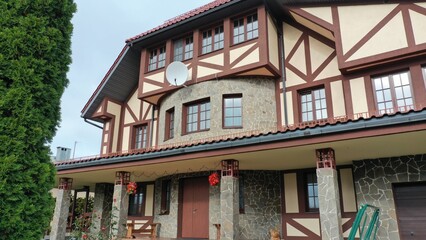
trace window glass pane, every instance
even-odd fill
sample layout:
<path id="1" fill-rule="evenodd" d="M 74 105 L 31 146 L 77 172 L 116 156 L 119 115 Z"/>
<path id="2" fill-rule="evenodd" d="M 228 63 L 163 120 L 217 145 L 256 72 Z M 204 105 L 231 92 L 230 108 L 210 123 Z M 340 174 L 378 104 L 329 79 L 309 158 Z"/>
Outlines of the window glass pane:
<path id="1" fill-rule="evenodd" d="M 232 126 L 233 122 L 233 118 L 225 118 L 225 123 L 224 123 L 226 127 L 228 127 Z"/>
<path id="2" fill-rule="evenodd" d="M 234 120 L 234 126 L 242 126 L 242 118 L 240 117 L 235 117 Z"/>
<path id="3" fill-rule="evenodd" d="M 375 80 L 374 78 L 375 89 L 377 90 L 381 90 L 382 89 L 381 80 L 380 78 L 376 78 Z"/>
<path id="4" fill-rule="evenodd" d="M 408 86 L 404 86 L 403 89 L 404 97 L 408 98 L 411 97 L 411 89 L 409 85 Z"/>
<path id="5" fill-rule="evenodd" d="M 389 82 L 389 78 L 387 77 L 383 77 L 382 80 L 382 85 L 384 89 L 389 88 L 390 87 Z"/>
<path id="6" fill-rule="evenodd" d="M 405 72 L 405 73 L 400 74 L 402 85 L 409 85 L 409 82 L 408 73 Z"/>
<path id="7" fill-rule="evenodd" d="M 308 112 L 307 115 L 307 121 L 312 121 L 313 119 L 313 113 L 312 112 Z"/>
<path id="8" fill-rule="evenodd" d="M 393 75 L 394 86 L 396 87 L 401 86 L 401 80 L 399 75 Z"/>
<path id="9" fill-rule="evenodd" d="M 225 115 L 226 117 L 231 116 L 233 115 L 233 111 L 232 108 L 226 108 L 225 111 Z"/>
<path id="10" fill-rule="evenodd" d="M 241 108 L 234 108 L 234 116 L 241 116 L 242 115 Z"/>
<path id="11" fill-rule="evenodd" d="M 320 94 L 318 90 L 316 90 L 315 92 L 314 90 L 314 95 L 315 99 L 319 99 L 320 98 Z"/>
<path id="12" fill-rule="evenodd" d="M 327 118 L 328 116 L 327 115 L 327 111 L 328 110 L 324 109 L 322 111 L 322 118 Z"/>
<path id="13" fill-rule="evenodd" d="M 390 101 L 392 98 L 390 89 L 387 89 L 383 91 L 384 95 L 385 102 L 386 101 Z"/>
<path id="14" fill-rule="evenodd" d="M 399 99 L 400 99 L 404 97 L 403 95 L 402 88 L 401 87 L 398 87 L 396 88 L 395 89 L 396 98 Z"/>

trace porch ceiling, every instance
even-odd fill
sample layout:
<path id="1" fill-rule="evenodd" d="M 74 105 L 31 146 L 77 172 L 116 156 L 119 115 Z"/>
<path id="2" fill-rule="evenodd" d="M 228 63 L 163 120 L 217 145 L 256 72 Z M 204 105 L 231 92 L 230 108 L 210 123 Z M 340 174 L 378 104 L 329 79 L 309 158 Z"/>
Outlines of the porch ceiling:
<path id="1" fill-rule="evenodd" d="M 191 159 L 172 162 L 160 163 L 151 163 L 147 164 L 143 161 L 137 162 L 132 162 L 132 166 L 120 167 L 112 165 L 107 169 L 97 169 L 89 168 L 86 170 L 82 169 L 77 173 L 68 173 L 64 174 L 59 171 L 57 178 L 62 177 L 69 177 L 74 179 L 73 188 L 80 188 L 84 186 L 89 186 L 93 191 L 95 183 L 100 182 L 105 182 L 114 183 L 115 171 L 128 171 L 132 173 L 132 181 L 153 181 L 160 177 L 180 173 L 219 170 L 220 166 L 220 161 L 226 159 L 235 159 L 240 161 L 240 170 L 287 170 L 305 168 L 313 168 L 316 166 L 315 157 L 315 149 L 330 147 L 335 150 L 337 165 L 351 165 L 353 160 L 371 159 L 385 157 L 408 155 L 426 153 L 426 147 L 425 143 L 426 135 L 426 130 L 413 132 L 393 134 L 389 135 L 373 137 L 369 137 L 307 145 L 295 147 L 286 147 L 268 150 L 257 150 L 234 154 L 224 154 L 220 156 L 195 158 Z"/>

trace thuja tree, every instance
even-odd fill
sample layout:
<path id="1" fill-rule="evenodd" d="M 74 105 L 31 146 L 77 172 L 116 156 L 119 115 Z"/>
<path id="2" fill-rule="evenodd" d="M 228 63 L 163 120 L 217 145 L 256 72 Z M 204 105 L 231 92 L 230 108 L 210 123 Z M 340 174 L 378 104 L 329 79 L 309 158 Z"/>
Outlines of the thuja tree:
<path id="1" fill-rule="evenodd" d="M 40 239 L 49 225 L 53 211 L 54 203 L 49 191 L 53 187 L 55 170 L 50 161 L 48 143 L 52 140 L 60 120 L 60 99 L 68 82 L 66 75 L 71 59 L 71 40 L 72 28 L 71 19 L 76 9 L 73 0 L 9 0 L 0 2 L 0 239 L 14 240 L 31 239 Z"/>

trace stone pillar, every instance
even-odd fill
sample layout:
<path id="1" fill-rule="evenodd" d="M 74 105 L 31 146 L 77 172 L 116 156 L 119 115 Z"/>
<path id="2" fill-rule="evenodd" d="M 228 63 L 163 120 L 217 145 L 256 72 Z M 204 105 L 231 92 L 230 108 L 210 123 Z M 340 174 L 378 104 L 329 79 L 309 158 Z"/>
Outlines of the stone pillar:
<path id="1" fill-rule="evenodd" d="M 338 177 L 336 169 L 334 150 L 330 148 L 316 150 L 317 160 L 317 171 L 318 189 L 319 207 L 321 227 L 321 235 L 323 240 L 343 240 L 342 224 L 341 217 L 340 200 L 338 182 Z"/>
<path id="2" fill-rule="evenodd" d="M 116 172 L 116 178 L 113 195 L 113 201 L 111 213 L 111 224 L 113 237 L 114 236 L 118 238 L 121 237 L 125 237 L 126 233 L 126 226 L 128 213 L 129 199 L 128 195 L 126 191 L 127 189 L 127 185 L 130 180 L 130 172 Z"/>
<path id="3" fill-rule="evenodd" d="M 91 233 L 97 233 L 106 227 L 110 226 L 111 215 L 111 211 L 113 200 L 114 184 L 108 183 L 96 183 L 94 200 L 92 218 L 91 229 Z M 105 229 L 104 231 L 109 231 L 109 229 Z"/>
<path id="4" fill-rule="evenodd" d="M 55 209 L 51 227 L 50 240 L 64 240 L 66 232 L 68 215 L 69 215 L 70 199 L 72 185 L 73 179 L 69 178 L 60 178 L 56 200 Z"/>
<path id="5" fill-rule="evenodd" d="M 220 200 L 221 224 L 221 235 L 220 239 L 224 240 L 239 239 L 239 197 L 238 164 L 238 160 L 222 160 L 222 169 Z"/>

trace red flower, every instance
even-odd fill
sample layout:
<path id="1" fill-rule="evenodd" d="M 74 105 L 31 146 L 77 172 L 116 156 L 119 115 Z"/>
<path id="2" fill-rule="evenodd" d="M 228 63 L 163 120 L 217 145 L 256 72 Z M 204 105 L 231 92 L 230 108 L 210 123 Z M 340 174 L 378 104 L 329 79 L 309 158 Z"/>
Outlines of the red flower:
<path id="1" fill-rule="evenodd" d="M 130 194 L 135 194 L 137 189 L 137 184 L 134 182 L 129 182 L 127 186 L 127 193 Z"/>
<path id="2" fill-rule="evenodd" d="M 88 235 L 87 234 L 83 234 L 82 237 L 83 239 L 87 239 L 88 237 Z"/>
<path id="3" fill-rule="evenodd" d="M 209 177 L 209 182 L 211 186 L 215 186 L 219 184 L 219 174 L 216 172 L 212 173 Z"/>

